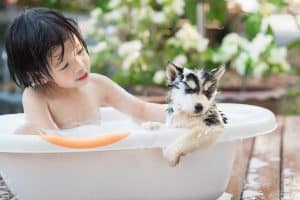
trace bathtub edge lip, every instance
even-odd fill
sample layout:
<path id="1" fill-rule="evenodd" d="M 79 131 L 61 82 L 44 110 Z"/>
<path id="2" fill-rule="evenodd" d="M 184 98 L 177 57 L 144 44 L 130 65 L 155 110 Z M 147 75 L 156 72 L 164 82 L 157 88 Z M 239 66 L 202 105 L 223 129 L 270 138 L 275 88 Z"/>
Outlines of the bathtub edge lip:
<path id="1" fill-rule="evenodd" d="M 121 150 L 130 149 L 144 149 L 161 148 L 163 147 L 160 142 L 154 142 L 155 138 L 152 138 L 152 141 L 146 141 L 151 145 L 145 146 L 135 144 L 135 147 L 130 148 L 128 144 L 125 143 L 125 147 L 120 147 L 118 143 L 105 147 L 82 149 L 74 149 L 66 148 L 54 145 L 47 142 L 43 140 L 37 135 L 18 135 L 0 134 L 0 153 L 48 153 L 71 152 L 78 152 L 101 151 Z M 222 103 L 220 107 L 229 106 L 240 106 L 247 109 L 252 108 L 258 108 L 262 112 L 266 114 L 266 117 L 263 119 L 257 119 L 253 122 L 246 123 L 247 128 L 244 127 L 245 131 L 241 130 L 241 126 L 231 126 L 230 129 L 225 127 L 224 132 L 225 136 L 221 136 L 217 142 L 218 143 L 229 142 L 233 140 L 237 140 L 249 138 L 267 134 L 274 131 L 277 127 L 276 119 L 274 114 L 269 110 L 265 108 L 260 107 L 251 105 L 238 104 L 228 103 Z M 243 132 L 242 134 L 236 133 L 230 136 L 230 132 Z M 106 112 L 113 109 L 111 107 L 105 110 Z M 260 126 L 255 126 L 256 122 L 260 124 Z M 252 131 L 256 129 L 256 131 Z"/>

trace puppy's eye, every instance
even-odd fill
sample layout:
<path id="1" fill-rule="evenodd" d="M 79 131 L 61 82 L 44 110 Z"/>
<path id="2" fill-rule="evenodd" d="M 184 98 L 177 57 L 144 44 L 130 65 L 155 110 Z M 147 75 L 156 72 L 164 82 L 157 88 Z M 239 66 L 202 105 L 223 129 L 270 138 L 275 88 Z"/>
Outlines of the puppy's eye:
<path id="1" fill-rule="evenodd" d="M 197 93 L 199 90 L 198 86 L 194 83 L 195 84 L 190 84 L 187 82 L 183 82 L 185 86 L 185 92 L 189 94 L 192 93 Z"/>
<path id="2" fill-rule="evenodd" d="M 214 83 L 213 85 L 211 85 L 207 88 L 208 87 L 205 88 L 204 86 L 204 91 L 203 92 L 205 96 L 209 99 L 211 98 L 213 94 L 216 90 L 216 87 Z"/>
<path id="3" fill-rule="evenodd" d="M 191 88 L 192 90 L 197 88 L 197 84 L 192 80 L 188 80 L 186 83 L 186 84 L 190 90 Z"/>
<path id="4" fill-rule="evenodd" d="M 208 90 L 204 90 L 206 91 L 203 91 L 204 94 L 209 100 L 212 96 L 212 91 Z"/>
<path id="5" fill-rule="evenodd" d="M 189 94 L 196 93 L 196 91 L 192 89 L 188 88 L 186 88 L 185 91 L 188 95 Z"/>

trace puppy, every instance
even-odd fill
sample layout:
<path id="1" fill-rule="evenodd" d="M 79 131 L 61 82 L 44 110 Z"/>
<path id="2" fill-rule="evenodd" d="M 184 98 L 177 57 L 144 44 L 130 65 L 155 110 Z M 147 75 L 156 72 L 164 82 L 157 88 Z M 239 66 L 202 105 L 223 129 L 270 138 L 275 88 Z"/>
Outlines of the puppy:
<path id="1" fill-rule="evenodd" d="M 177 66 L 170 62 L 167 67 L 167 75 L 169 86 L 167 114 L 167 125 L 171 127 L 182 128 L 189 128 L 189 132 L 175 139 L 176 140 L 163 150 L 163 154 L 171 166 L 177 165 L 181 156 L 200 148 L 203 148 L 215 142 L 219 136 L 223 127 L 227 123 L 227 119 L 222 112 L 218 110 L 215 102 L 215 98 L 217 94 L 217 89 L 218 83 L 225 71 L 225 67 L 223 66 L 211 71 L 201 69 L 197 70 L 193 70 Z"/>

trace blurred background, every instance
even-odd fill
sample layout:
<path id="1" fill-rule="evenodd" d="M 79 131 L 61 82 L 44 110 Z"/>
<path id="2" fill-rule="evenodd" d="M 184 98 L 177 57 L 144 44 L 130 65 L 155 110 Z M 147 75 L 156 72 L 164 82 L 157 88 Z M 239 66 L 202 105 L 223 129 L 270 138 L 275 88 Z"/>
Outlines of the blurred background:
<path id="1" fill-rule="evenodd" d="M 165 103 L 167 89 L 166 84 L 165 67 L 168 61 L 172 61 L 178 65 L 191 68 L 204 68 L 212 69 L 225 63 L 227 70 L 220 86 L 219 102 L 230 102 L 254 104 L 267 107 L 277 114 L 290 115 L 300 115 L 300 0 L 171 0 L 76 0 L 72 1 L 62 0 L 0 0 L 0 114 L 22 112 L 21 97 L 23 92 L 11 81 L 6 62 L 6 57 L 4 49 L 4 36 L 9 23 L 25 9 L 33 7 L 46 7 L 58 9 L 66 15 L 73 18 L 77 21 L 88 46 L 93 72 L 105 74 L 132 93 L 148 101 Z"/>

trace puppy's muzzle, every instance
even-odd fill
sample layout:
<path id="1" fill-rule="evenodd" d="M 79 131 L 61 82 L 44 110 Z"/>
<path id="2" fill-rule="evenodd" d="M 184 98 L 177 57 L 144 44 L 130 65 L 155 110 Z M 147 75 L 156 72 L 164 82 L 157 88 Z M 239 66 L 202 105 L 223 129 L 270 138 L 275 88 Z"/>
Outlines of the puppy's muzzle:
<path id="1" fill-rule="evenodd" d="M 199 103 L 197 103 L 194 108 L 194 113 L 201 113 L 203 110 L 203 106 Z"/>

